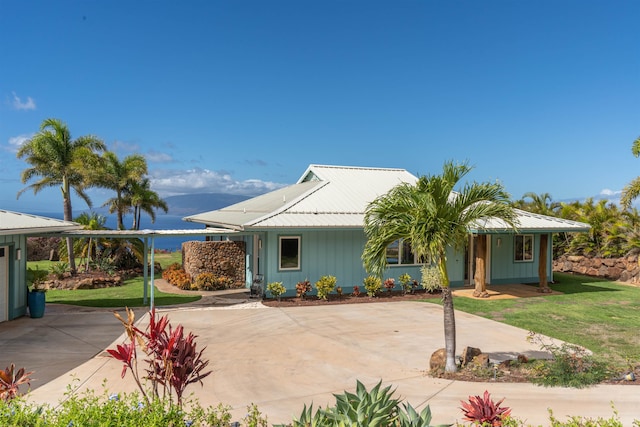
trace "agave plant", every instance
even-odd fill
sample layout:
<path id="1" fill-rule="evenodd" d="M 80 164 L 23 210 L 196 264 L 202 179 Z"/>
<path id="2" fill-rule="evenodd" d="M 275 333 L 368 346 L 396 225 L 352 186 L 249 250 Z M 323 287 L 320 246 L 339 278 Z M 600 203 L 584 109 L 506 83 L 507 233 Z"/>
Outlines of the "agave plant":
<path id="1" fill-rule="evenodd" d="M 10 366 L 3 370 L 0 370 L 0 400 L 7 402 L 13 399 L 19 395 L 19 387 L 24 384 L 30 385 L 32 371 L 26 372 L 24 368 L 21 368 L 16 371 L 14 363 L 13 362 Z"/>
<path id="2" fill-rule="evenodd" d="M 501 407 L 504 398 L 495 403 L 491 398 L 489 392 L 485 390 L 483 396 L 469 396 L 469 402 L 461 401 L 462 409 L 465 421 L 470 421 L 472 424 L 482 426 L 502 426 L 502 421 L 511 414 L 511 409 L 507 407 Z"/>

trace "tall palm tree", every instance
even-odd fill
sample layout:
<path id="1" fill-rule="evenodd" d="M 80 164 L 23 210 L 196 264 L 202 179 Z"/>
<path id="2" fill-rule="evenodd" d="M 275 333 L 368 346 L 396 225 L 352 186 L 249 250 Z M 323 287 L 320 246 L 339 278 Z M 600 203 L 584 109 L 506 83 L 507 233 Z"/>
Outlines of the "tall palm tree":
<path id="1" fill-rule="evenodd" d="M 17 158 L 23 158 L 31 166 L 22 171 L 21 180 L 25 184 L 31 180 L 37 180 L 18 192 L 17 197 L 30 188 L 36 194 L 45 188 L 60 186 L 63 198 L 63 219 L 70 222 L 73 217 L 70 189 L 71 189 L 91 207 L 91 200 L 84 190 L 90 185 L 86 173 L 87 169 L 86 165 L 91 163 L 92 158 L 97 157 L 96 152 L 104 151 L 107 147 L 98 137 L 91 135 L 81 136 L 74 140 L 66 124 L 58 119 L 49 118 L 42 122 L 39 132 L 21 146 L 17 153 Z M 70 272 L 75 275 L 76 270 L 72 238 L 67 238 L 67 253 Z"/>
<path id="2" fill-rule="evenodd" d="M 636 199 L 640 194 L 640 177 L 637 177 L 631 181 L 623 190 L 621 199 L 621 203 L 624 208 L 628 209 L 635 198 Z M 636 157 L 640 157 L 640 136 L 632 143 L 632 154 Z"/>
<path id="3" fill-rule="evenodd" d="M 130 195 L 132 186 L 136 183 L 141 181 L 147 172 L 147 166 L 146 159 L 141 154 L 134 154 L 126 157 L 121 161 L 114 152 L 107 151 L 102 155 L 101 162 L 95 174 L 94 178 L 96 185 L 105 188 L 110 189 L 116 192 L 116 196 L 105 201 L 103 206 L 109 206 L 109 213 L 117 213 L 117 229 L 124 229 L 124 215 L 132 211 L 132 208 Z"/>
<path id="4" fill-rule="evenodd" d="M 409 240 L 418 259 L 429 259 L 436 264 L 440 274 L 442 291 L 447 372 L 456 372 L 455 354 L 456 340 L 454 309 L 447 264 L 447 247 L 463 250 L 467 242 L 470 228 L 483 229 L 488 218 L 497 218 L 503 220 L 506 226 L 515 230 L 516 215 L 510 204 L 509 196 L 500 183 L 479 183 L 465 184 L 461 191 L 455 193 L 454 189 L 471 169 L 467 163 L 459 164 L 446 162 L 441 175 L 421 176 L 415 185 L 404 183 L 393 188 L 390 192 L 375 199 L 367 208 L 365 213 L 364 228 L 367 239 L 362 257 L 366 270 L 370 273 L 381 277 L 386 267 L 386 250 L 388 245 L 399 239 Z"/>
<path id="5" fill-rule="evenodd" d="M 134 209 L 133 216 L 133 221 L 132 230 L 140 230 L 140 221 L 141 213 L 145 212 L 151 217 L 152 223 L 156 221 L 156 216 L 155 209 L 162 209 L 166 214 L 168 211 L 168 205 L 164 200 L 160 198 L 158 194 L 150 188 L 150 182 L 148 178 L 144 178 L 142 181 L 134 183 L 131 187 L 130 202 Z"/>

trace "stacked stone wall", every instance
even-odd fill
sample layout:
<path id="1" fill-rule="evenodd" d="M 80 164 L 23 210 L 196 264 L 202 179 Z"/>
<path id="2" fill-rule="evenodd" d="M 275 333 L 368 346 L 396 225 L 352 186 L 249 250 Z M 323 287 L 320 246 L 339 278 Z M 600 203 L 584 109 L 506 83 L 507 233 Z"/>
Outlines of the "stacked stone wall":
<path id="1" fill-rule="evenodd" d="M 640 266 L 638 262 L 638 256 L 634 255 L 618 258 L 603 258 L 579 256 L 564 255 L 553 261 L 553 270 L 559 272 L 565 272 L 585 275 L 636 284 L 640 283 Z"/>
<path id="2" fill-rule="evenodd" d="M 245 286 L 245 257 L 246 251 L 244 242 L 236 241 L 190 241 L 182 243 L 182 252 L 183 268 L 193 282 L 200 273 L 212 273 L 217 277 L 224 277 L 229 278 L 233 283 L 231 287 L 240 288 Z"/>

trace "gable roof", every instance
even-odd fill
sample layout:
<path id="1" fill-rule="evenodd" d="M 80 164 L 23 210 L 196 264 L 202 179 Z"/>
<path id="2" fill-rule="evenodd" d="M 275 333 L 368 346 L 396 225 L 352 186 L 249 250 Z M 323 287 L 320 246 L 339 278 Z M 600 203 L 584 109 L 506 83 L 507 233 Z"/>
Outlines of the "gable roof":
<path id="1" fill-rule="evenodd" d="M 395 186 L 403 182 L 416 182 L 417 178 L 403 169 L 310 165 L 300 178 L 296 184 L 221 209 L 187 217 L 183 220 L 240 230 L 272 228 L 324 228 L 328 227 L 361 228 L 364 220 L 364 213 L 367 205 L 377 197 L 386 193 Z"/>
<path id="2" fill-rule="evenodd" d="M 296 184 L 220 209 L 182 218 L 186 221 L 206 224 L 211 227 L 221 227 L 241 231 L 281 228 L 362 228 L 364 223 L 364 214 L 367 206 L 376 198 L 386 193 L 397 185 L 404 182 L 413 184 L 419 179 L 404 169 L 314 165 L 310 165 Z M 519 233 L 538 232 L 585 232 L 591 227 L 587 224 L 528 212 L 516 209 L 518 217 L 518 229 Z M 490 219 L 469 231 L 475 233 L 489 233 L 502 232 L 510 230 L 503 221 Z"/>
<path id="3" fill-rule="evenodd" d="M 15 212 L 4 210 L 0 210 L 0 235 L 31 234 L 37 234 L 43 232 L 53 232 L 77 230 L 83 227 L 75 222 L 66 221 L 45 217 Z"/>

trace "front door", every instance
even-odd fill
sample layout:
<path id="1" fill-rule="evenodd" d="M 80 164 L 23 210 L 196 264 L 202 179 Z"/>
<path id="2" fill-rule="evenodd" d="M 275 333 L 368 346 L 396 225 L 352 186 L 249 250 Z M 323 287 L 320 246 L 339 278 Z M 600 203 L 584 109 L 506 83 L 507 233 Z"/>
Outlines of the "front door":
<path id="1" fill-rule="evenodd" d="M 0 246 L 0 322 L 7 321 L 8 319 L 8 293 L 9 283 L 8 276 L 9 272 L 8 265 L 8 256 L 9 248 L 5 246 Z"/>

